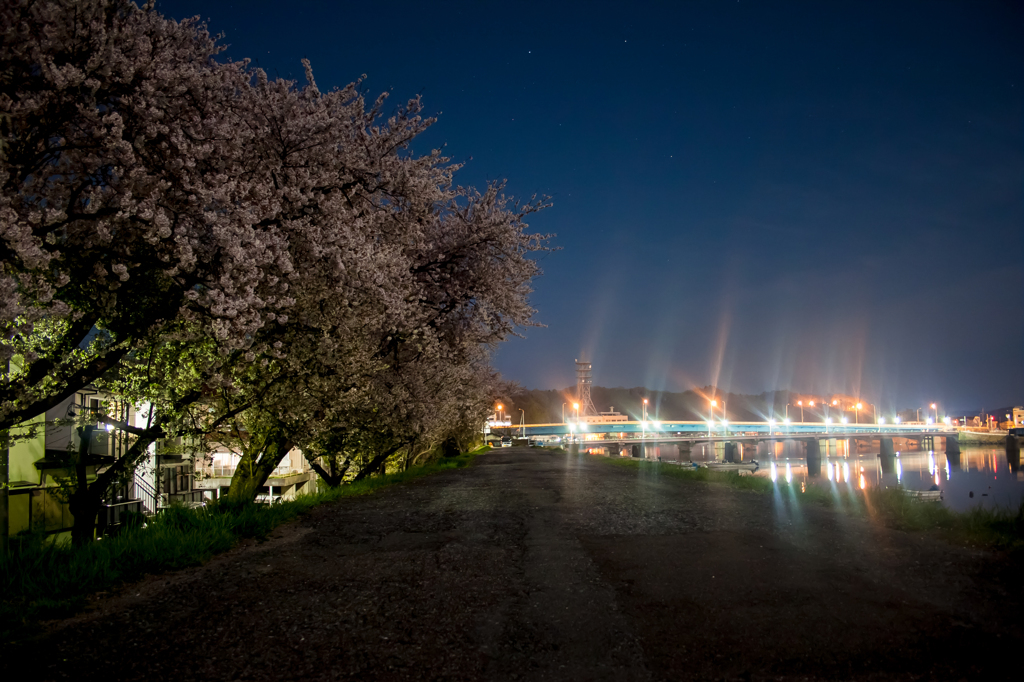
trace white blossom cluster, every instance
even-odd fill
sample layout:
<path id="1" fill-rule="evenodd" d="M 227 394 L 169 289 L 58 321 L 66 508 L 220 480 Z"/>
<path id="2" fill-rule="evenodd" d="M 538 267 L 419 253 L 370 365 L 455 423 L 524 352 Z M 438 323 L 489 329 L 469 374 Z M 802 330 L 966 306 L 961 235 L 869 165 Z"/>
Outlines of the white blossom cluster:
<path id="1" fill-rule="evenodd" d="M 48 408 L 88 383 L 163 352 L 166 372 L 155 377 L 151 360 L 136 391 L 149 397 L 174 375 L 204 395 L 206 419 L 219 424 L 240 405 L 263 410 L 298 443 L 363 423 L 382 433 L 399 421 L 408 425 L 399 441 L 442 432 L 481 407 L 494 380 L 487 362 L 488 349 L 531 321 L 530 280 L 540 272 L 530 254 L 545 249 L 550 235 L 530 234 L 524 219 L 544 206 L 534 199 L 522 205 L 504 196 L 501 183 L 479 192 L 453 183 L 458 167 L 437 151 L 417 157 L 407 145 L 430 124 L 416 98 L 384 117 L 385 95 L 368 105 L 358 83 L 321 93 L 305 60 L 306 85 L 269 77 L 248 63 L 217 59 L 222 48 L 198 19 L 176 22 L 124 0 L 1 0 L 0 15 L 0 323 L 0 419 L 6 427 Z M 168 406 L 186 392 L 164 391 Z"/>

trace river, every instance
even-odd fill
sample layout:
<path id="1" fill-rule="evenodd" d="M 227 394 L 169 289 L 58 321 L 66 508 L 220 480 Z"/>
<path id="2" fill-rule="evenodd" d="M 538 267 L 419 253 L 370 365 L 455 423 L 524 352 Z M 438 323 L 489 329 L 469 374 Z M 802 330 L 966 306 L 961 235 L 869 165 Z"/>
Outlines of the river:
<path id="1" fill-rule="evenodd" d="M 1003 447 L 972 446 L 964 448 L 959 456 L 946 456 L 942 451 L 920 450 L 898 450 L 891 463 L 884 461 L 868 442 L 852 445 L 848 441 L 838 440 L 831 449 L 822 441 L 820 472 L 818 476 L 809 476 L 803 445 L 795 441 L 777 442 L 771 452 L 756 454 L 752 446 L 741 447 L 737 455 L 743 461 L 758 460 L 759 468 L 753 475 L 769 477 L 775 476 L 807 485 L 840 485 L 864 488 L 894 487 L 898 485 L 914 491 L 941 490 L 943 504 L 956 511 L 964 511 L 975 507 L 1016 509 L 1024 500 L 1024 469 L 1013 471 Z M 708 446 L 694 446 L 691 457 L 694 462 L 723 461 L 721 447 L 713 454 Z M 662 454 L 659 447 L 648 446 L 648 457 L 655 458 Z M 673 448 L 665 448 L 665 459 L 675 459 Z"/>

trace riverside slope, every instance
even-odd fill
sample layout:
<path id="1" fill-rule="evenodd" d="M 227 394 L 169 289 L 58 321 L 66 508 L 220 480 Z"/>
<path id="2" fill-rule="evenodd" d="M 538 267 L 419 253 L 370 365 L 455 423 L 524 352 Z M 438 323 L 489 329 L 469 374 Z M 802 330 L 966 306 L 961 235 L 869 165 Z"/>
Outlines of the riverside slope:
<path id="1" fill-rule="evenodd" d="M 196 569 L 150 579 L 98 604 L 92 612 L 52 626 L 46 634 L 0 657 L 4 679 L 31 660 L 34 679 L 428 680 L 895 679 L 1002 678 L 1017 667 L 1024 640 L 1019 564 L 999 552 L 954 546 L 929 534 L 900 533 L 833 510 L 720 486 L 682 482 L 597 461 L 594 457 L 512 447 L 479 456 L 473 466 L 323 506 L 264 543 L 234 551 Z"/>

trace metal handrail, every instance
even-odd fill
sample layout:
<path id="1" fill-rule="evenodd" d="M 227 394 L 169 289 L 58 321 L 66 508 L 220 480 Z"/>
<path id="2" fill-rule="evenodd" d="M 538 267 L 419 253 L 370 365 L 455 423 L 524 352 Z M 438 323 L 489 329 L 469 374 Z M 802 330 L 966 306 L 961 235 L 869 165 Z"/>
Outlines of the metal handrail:
<path id="1" fill-rule="evenodd" d="M 136 472 L 134 476 L 133 485 L 133 497 L 141 500 L 144 511 L 153 514 L 157 513 L 158 507 L 158 494 L 155 488 L 147 481 Z"/>

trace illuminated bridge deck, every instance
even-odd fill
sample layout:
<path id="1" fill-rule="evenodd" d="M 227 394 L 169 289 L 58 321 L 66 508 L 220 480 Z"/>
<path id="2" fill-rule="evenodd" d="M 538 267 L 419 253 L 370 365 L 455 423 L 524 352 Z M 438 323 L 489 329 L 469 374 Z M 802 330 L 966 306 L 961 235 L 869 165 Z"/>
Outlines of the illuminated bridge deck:
<path id="1" fill-rule="evenodd" d="M 920 438 L 925 437 L 956 437 L 957 431 L 944 425 L 856 424 L 826 424 L 819 422 L 802 422 L 785 424 L 754 421 L 715 423 L 709 434 L 709 424 L 704 421 L 630 421 L 603 423 L 562 423 L 514 425 L 491 429 L 496 433 L 505 433 L 531 437 L 576 437 L 587 442 L 643 439 L 664 442 L 701 440 L 705 441 L 774 440 L 811 438 L 832 439 L 886 437 Z"/>

